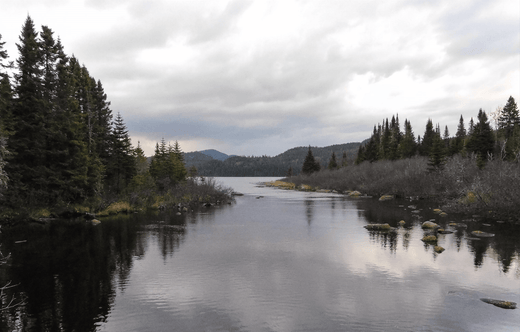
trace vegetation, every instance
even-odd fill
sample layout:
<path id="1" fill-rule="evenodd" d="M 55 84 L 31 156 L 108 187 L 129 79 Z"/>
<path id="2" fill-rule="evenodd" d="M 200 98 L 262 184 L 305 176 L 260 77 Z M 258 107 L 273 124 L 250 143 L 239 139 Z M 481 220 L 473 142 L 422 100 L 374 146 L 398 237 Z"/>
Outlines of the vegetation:
<path id="1" fill-rule="evenodd" d="M 211 191 L 207 182 L 201 184 L 193 179 L 189 181 L 182 151 L 177 141 L 174 145 L 167 145 L 164 139 L 158 144 L 150 165 L 140 146 L 133 147 L 122 116 L 119 112 L 114 117 L 101 82 L 93 78 L 77 58 L 66 55 L 59 39 L 55 39 L 53 31 L 44 25 L 40 32 L 36 32 L 32 19 L 28 16 L 23 26 L 18 45 L 19 55 L 15 65 L 7 61 L 8 56 L 0 37 L 0 203 L 2 207 L 1 219 L 50 217 L 58 215 L 102 211 L 106 214 L 135 210 L 134 202 L 144 208 L 143 199 L 152 205 L 164 197 L 167 202 L 170 197 L 189 196 L 200 202 L 203 198 L 193 194 L 198 186 L 206 201 L 222 200 L 222 190 L 214 185 Z M 147 199 L 138 197 L 145 194 Z"/>
<path id="2" fill-rule="evenodd" d="M 290 176 L 300 174 L 302 169 L 304 160 L 308 151 L 308 147 L 295 147 L 273 157 L 267 156 L 250 157 L 242 156 L 231 156 L 224 160 L 217 160 L 200 152 L 191 152 L 185 154 L 186 162 L 187 167 L 196 166 L 199 175 L 207 176 Z M 321 147 L 311 147 L 312 153 L 314 158 L 320 165 L 321 170 L 327 168 L 329 159 L 334 152 L 337 157 L 342 153 L 341 167 L 354 162 L 357 151 L 361 143 L 348 143 Z M 289 170 L 291 170 L 291 174 L 289 175 Z"/>
<path id="3" fill-rule="evenodd" d="M 510 96 L 505 107 L 498 109 L 498 113 L 493 115 L 497 125 L 494 131 L 491 126 L 485 111 L 479 110 L 476 124 L 471 118 L 468 130 L 465 129 L 463 117 L 461 116 L 455 137 L 450 137 L 447 128 L 441 138 L 440 125 L 434 126 L 432 120 L 428 119 L 423 137 L 415 139 L 410 122 L 405 119 L 405 133 L 400 133 L 398 117 L 393 117 L 391 121 L 385 120 L 383 125 L 374 126 L 374 130 L 370 139 L 359 147 L 355 165 L 345 167 L 338 169 L 327 169 L 310 174 L 291 177 L 290 181 L 298 187 L 304 184 L 317 188 L 335 190 L 343 192 L 358 191 L 368 195 L 380 196 L 384 194 L 395 195 L 399 197 L 414 197 L 431 198 L 441 201 L 449 211 L 471 210 L 514 219 L 518 218 L 518 199 L 520 195 L 520 121 L 515 100 Z"/>

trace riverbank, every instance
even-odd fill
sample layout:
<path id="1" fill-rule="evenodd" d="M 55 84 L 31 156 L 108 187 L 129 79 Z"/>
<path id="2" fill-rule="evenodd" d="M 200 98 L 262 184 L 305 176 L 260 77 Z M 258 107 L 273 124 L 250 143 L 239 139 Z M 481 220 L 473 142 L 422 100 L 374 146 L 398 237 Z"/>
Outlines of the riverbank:
<path id="1" fill-rule="evenodd" d="M 281 183 L 272 185 L 287 189 L 310 190 L 326 190 L 347 194 L 356 191 L 361 195 L 380 197 L 384 195 L 390 195 L 396 197 L 412 197 L 418 199 L 429 199 L 435 202 L 445 211 L 486 215 L 492 218 L 498 218 L 517 223 L 520 222 L 520 207 L 517 203 L 520 199 L 520 164 L 495 160 L 489 161 L 484 169 L 478 169 L 475 158 L 464 158 L 460 156 L 456 156 L 447 160 L 443 169 L 433 172 L 428 172 L 428 159 L 424 157 L 417 157 L 408 159 L 392 161 L 365 162 L 359 165 L 348 166 L 335 170 L 326 170 L 307 175 L 299 175 L 284 179 Z"/>
<path id="2" fill-rule="evenodd" d="M 101 218 L 122 213 L 137 213 L 149 210 L 174 210 L 178 212 L 185 213 L 216 205 L 232 203 L 233 197 L 231 188 L 226 188 L 210 178 L 200 178 L 195 180 L 190 179 L 161 192 L 159 192 L 153 188 L 142 188 L 119 195 L 86 201 L 82 204 L 59 204 L 48 207 L 27 207 L 18 209 L 8 208 L 3 208 L 0 214 L 0 225 L 12 225 L 25 222 L 33 222 L 44 223 L 51 219 L 60 218 L 66 219 L 71 218 L 85 217 L 86 219 Z"/>

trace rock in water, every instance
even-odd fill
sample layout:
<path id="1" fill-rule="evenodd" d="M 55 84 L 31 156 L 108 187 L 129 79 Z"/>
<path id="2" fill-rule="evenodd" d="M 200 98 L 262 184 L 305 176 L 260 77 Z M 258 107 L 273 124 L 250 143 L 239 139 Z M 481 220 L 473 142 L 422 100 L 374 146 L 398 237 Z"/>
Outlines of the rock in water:
<path id="1" fill-rule="evenodd" d="M 427 221 L 423 223 L 422 226 L 423 229 L 435 229 L 440 227 L 439 225 L 435 223 L 430 221 Z"/>
<path id="2" fill-rule="evenodd" d="M 476 231 L 472 231 L 471 234 L 478 237 L 494 237 L 495 235 L 495 234 L 484 232 L 477 230 Z"/>
<path id="3" fill-rule="evenodd" d="M 480 300 L 486 303 L 492 304 L 498 307 L 506 309 L 516 309 L 516 305 L 517 305 L 515 302 L 498 300 L 486 298 L 481 298 Z"/>

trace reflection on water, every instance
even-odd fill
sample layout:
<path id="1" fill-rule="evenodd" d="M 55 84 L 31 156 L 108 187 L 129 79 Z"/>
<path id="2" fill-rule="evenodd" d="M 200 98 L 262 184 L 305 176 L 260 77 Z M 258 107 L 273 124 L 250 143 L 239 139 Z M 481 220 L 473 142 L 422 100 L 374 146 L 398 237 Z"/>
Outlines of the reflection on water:
<path id="1" fill-rule="evenodd" d="M 513 330 L 520 325 L 518 310 L 504 310 L 479 301 L 482 296 L 520 302 L 519 232 L 513 226 L 475 217 L 439 216 L 424 202 L 387 201 L 383 203 L 373 199 L 348 199 L 340 195 L 289 191 L 257 186 L 258 178 L 226 178 L 221 180 L 242 194 L 233 205 L 208 208 L 192 214 L 160 213 L 124 216 L 104 220 L 97 227 L 83 222 L 62 222 L 3 230 L 1 252 L 12 254 L 8 264 L 0 267 L 0 282 L 11 280 L 20 285 L 7 291 L 25 302 L 21 306 L 2 312 L 0 330 L 5 331 L 424 331 L 442 331 Z M 425 233 L 420 226 L 422 222 L 431 219 L 455 233 L 439 235 L 438 244 L 447 250 L 439 254 L 420 240 Z M 393 232 L 371 232 L 362 227 L 368 223 L 388 223 L 397 229 Z M 472 230 L 483 230 L 496 234 L 494 238 L 472 239 Z M 449 222 L 465 223 L 466 228 L 453 228 Z"/>

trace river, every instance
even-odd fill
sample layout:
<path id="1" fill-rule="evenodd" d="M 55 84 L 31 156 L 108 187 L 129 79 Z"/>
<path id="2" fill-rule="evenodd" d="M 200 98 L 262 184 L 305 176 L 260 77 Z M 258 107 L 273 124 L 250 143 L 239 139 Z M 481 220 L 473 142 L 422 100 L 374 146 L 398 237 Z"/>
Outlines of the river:
<path id="1" fill-rule="evenodd" d="M 339 194 L 289 191 L 257 185 L 273 178 L 216 178 L 224 185 L 244 194 L 230 205 L 217 206 L 181 215 L 170 212 L 160 212 L 119 216 L 103 219 L 99 225 L 75 221 L 60 221 L 2 230 L 0 250 L 8 259 L 0 268 L 0 282 L 4 285 L 10 281 L 14 287 L 4 290 L 3 306 L 14 297 L 14 303 L 22 303 L 0 313 L 0 331 L 11 331 L 335 331 L 519 331 L 520 311 L 504 309 L 482 302 L 480 297 L 520 302 L 520 235 L 518 227 L 474 216 L 438 216 L 425 201 L 380 201 L 368 198 L 352 199 Z M 439 254 L 421 240 L 424 233 L 420 226 L 423 221 L 431 219 L 456 232 L 439 236 L 438 244 L 446 249 Z M 363 225 L 386 222 L 397 228 L 394 233 L 369 232 Z M 475 239 L 469 232 L 477 229 L 496 234 L 493 238 Z M 464 222 L 468 228 L 449 228 L 450 221 Z"/>

